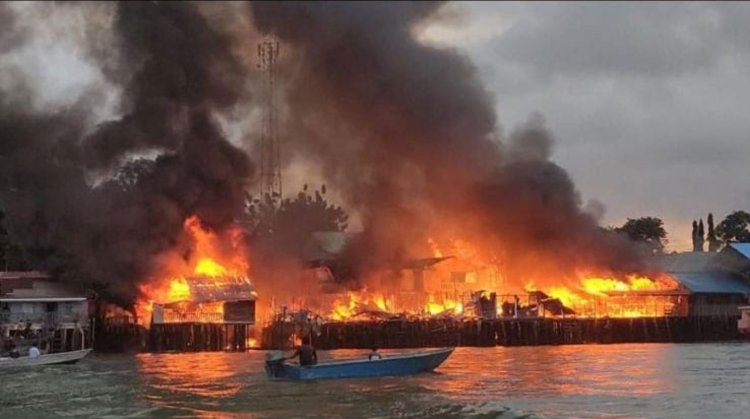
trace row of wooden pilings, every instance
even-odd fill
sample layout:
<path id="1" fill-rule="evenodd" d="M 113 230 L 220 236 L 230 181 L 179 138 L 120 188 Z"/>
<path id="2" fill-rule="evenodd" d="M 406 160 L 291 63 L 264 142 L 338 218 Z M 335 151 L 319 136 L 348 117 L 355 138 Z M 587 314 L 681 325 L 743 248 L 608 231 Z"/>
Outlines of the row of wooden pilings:
<path id="1" fill-rule="evenodd" d="M 149 328 L 145 328 L 137 324 L 122 322 L 104 322 L 95 328 L 96 336 L 94 347 L 99 352 L 127 352 L 132 351 L 165 352 L 234 351 L 244 351 L 257 346 L 253 325 L 245 324 L 189 323 L 177 323 L 153 325 Z"/>
<path id="2" fill-rule="evenodd" d="M 718 317 L 659 317 L 637 318 L 553 318 L 474 320 L 449 319 L 409 320 L 353 322 L 330 322 L 311 328 L 299 327 L 287 322 L 272 323 L 263 329 L 263 347 L 270 349 L 287 349 L 291 347 L 295 337 L 310 335 L 315 347 L 321 349 L 356 348 L 389 348 L 467 346 L 508 346 L 604 343 L 729 341 L 739 339 L 736 316 Z"/>
<path id="3" fill-rule="evenodd" d="M 391 348 L 465 346 L 513 346 L 600 343 L 729 341 L 739 339 L 736 316 L 718 317 L 660 317 L 638 318 L 564 318 L 506 319 L 489 320 L 444 318 L 440 319 L 344 322 L 328 322 L 312 327 L 286 322 L 274 322 L 262 328 L 261 336 L 255 336 L 255 326 L 243 324 L 186 323 L 153 325 L 148 330 L 133 324 L 102 324 L 95 327 L 97 333 L 95 348 L 101 351 L 143 350 L 152 352 L 243 351 L 256 346 L 254 339 L 258 337 L 263 349 L 290 349 L 301 336 L 311 336 L 314 346 L 319 349 L 360 348 Z"/>
<path id="4" fill-rule="evenodd" d="M 148 339 L 146 346 L 150 352 L 176 351 L 183 352 L 218 351 L 244 351 L 255 346 L 254 326 L 246 324 L 184 323 L 168 324 L 152 325 L 148 332 Z"/>

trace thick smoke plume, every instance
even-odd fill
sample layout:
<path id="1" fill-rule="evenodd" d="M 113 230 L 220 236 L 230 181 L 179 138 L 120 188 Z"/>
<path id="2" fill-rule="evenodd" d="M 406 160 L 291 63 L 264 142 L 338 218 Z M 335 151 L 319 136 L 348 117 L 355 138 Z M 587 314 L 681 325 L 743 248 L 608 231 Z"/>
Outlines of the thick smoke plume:
<path id="1" fill-rule="evenodd" d="M 551 139 L 542 122 L 534 118 L 507 137 L 500 137 L 492 97 L 483 87 L 472 64 L 457 51 L 424 45 L 415 39 L 414 29 L 433 18 L 442 3 L 306 2 L 252 3 L 248 6 L 161 2 L 127 2 L 112 4 L 69 3 L 39 7 L 80 8 L 111 14 L 112 29 L 102 40 L 90 32 L 84 46 L 109 83 L 122 89 L 122 102 L 115 118 L 91 127 L 97 89 L 80 96 L 78 102 L 63 109 L 40 111 L 34 104 L 30 81 L 22 74 L 0 75 L 0 198 L 11 232 L 26 247 L 31 264 L 69 280 L 110 283 L 107 292 L 128 303 L 136 296 L 138 282 L 157 272 L 164 257 L 188 257 L 191 247 L 182 227 L 185 219 L 196 214 L 212 231 L 223 232 L 241 208 L 255 169 L 248 155 L 227 141 L 215 117 L 232 113 L 235 107 L 253 104 L 248 81 L 254 68 L 242 63 L 237 51 L 254 52 L 256 41 L 226 29 L 226 20 L 238 11 L 254 22 L 255 30 L 276 35 L 282 41 L 282 63 L 284 151 L 323 168 L 326 183 L 362 218 L 365 233 L 348 255 L 358 271 L 395 265 L 407 258 L 429 255 L 428 237 L 440 242 L 460 238 L 476 244 L 487 257 L 505 261 L 508 270 L 523 279 L 572 274 L 583 269 L 625 273 L 644 269 L 637 251 L 624 240 L 599 228 L 593 218 L 582 211 L 577 191 L 564 170 L 550 161 Z M 6 54 L 23 45 L 28 35 L 5 4 L 0 4 L 0 53 Z"/>
<path id="2" fill-rule="evenodd" d="M 137 293 L 136 284 L 153 273 L 165 252 L 190 251 L 183 232 L 183 221 L 195 214 L 210 228 L 219 231 L 230 224 L 242 204 L 253 169 L 249 156 L 226 141 L 211 114 L 229 108 L 241 99 L 245 81 L 244 70 L 231 51 L 231 39 L 214 29 L 194 3 L 123 2 L 116 5 L 114 20 L 115 50 L 107 52 L 107 60 L 116 55 L 117 62 L 107 75 L 123 89 L 122 117 L 99 125 L 91 132 L 85 132 L 83 112 L 91 112 L 87 102 L 49 116 L 32 113 L 27 100 L 3 93 L 0 111 L 0 131 L 3 137 L 0 152 L 0 176 L 6 186 L 1 195 L 16 236 L 25 243 L 36 266 L 50 269 L 64 278 L 110 283 L 109 292 L 129 303 Z M 113 173 L 117 176 L 91 187 L 91 178 Z M 159 157 L 147 160 L 137 156 L 155 152 Z M 89 7 L 75 4 L 64 7 Z"/>
<path id="3" fill-rule="evenodd" d="M 352 257 L 359 262 L 388 263 L 417 254 L 429 236 L 436 239 L 463 238 L 478 244 L 487 255 L 505 259 L 509 272 L 521 279 L 571 275 L 583 270 L 622 273 L 644 269 L 636 249 L 614 234 L 601 230 L 592 217 L 582 211 L 579 195 L 565 171 L 550 161 L 551 137 L 537 116 L 507 138 L 498 138 L 493 99 L 483 87 L 471 62 L 455 51 L 427 46 L 415 40 L 414 30 L 437 11 L 439 3 L 395 3 L 261 2 L 252 4 L 252 12 L 259 31 L 272 33 L 294 48 L 292 67 L 296 69 L 287 96 L 289 141 L 295 141 L 294 150 L 324 166 L 328 178 L 364 216 L 365 239 Z"/>

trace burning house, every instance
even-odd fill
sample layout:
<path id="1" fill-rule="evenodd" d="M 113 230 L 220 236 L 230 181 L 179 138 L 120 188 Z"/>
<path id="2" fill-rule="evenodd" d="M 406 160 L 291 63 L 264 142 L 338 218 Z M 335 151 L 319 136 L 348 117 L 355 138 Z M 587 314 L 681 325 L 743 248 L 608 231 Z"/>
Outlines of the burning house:
<path id="1" fill-rule="evenodd" d="M 524 327 L 567 326 L 534 335 L 565 337 L 569 318 L 598 321 L 700 317 L 727 312 L 745 289 L 738 286 L 705 287 L 707 272 L 675 271 L 657 277 L 638 245 L 613 231 L 602 229 L 566 171 L 552 160 L 555 139 L 537 114 L 511 130 L 500 129 L 495 99 L 465 54 L 424 42 L 416 33 L 439 14 L 442 3 L 399 3 L 253 2 L 238 27 L 220 20 L 236 12 L 214 14 L 198 3 L 122 2 L 112 6 L 112 32 L 96 38 L 112 41 L 113 60 L 97 48 L 82 48 L 122 93 L 117 112 L 91 126 L 89 100 L 79 100 L 69 113 L 38 110 L 25 94 L 11 95 L 2 108 L 3 131 L 11 138 L 0 157 L 4 189 L 0 191 L 9 228 L 23 246 L 51 249 L 45 263 L 57 269 L 79 269 L 85 278 L 104 278 L 115 300 L 134 303 L 137 321 L 149 330 L 153 350 L 246 348 L 258 309 L 254 284 L 266 303 L 277 296 L 299 291 L 296 304 L 276 304 L 312 311 L 330 323 L 366 318 L 414 320 L 414 330 L 393 332 L 409 335 L 490 319 L 495 330 L 465 327 L 470 341 L 513 341 Z M 246 193 L 267 173 L 280 176 L 278 161 L 301 165 L 302 172 L 333 187 L 339 200 L 362 225 L 356 248 L 347 246 L 347 235 L 321 232 L 318 254 L 308 259 L 319 280 L 311 286 L 304 275 L 291 279 L 269 276 L 250 279 L 250 255 L 235 227 L 240 212 L 250 212 Z M 261 61 L 266 79 L 252 79 L 255 64 L 246 55 L 253 34 L 263 33 L 284 46 L 276 73 Z M 255 262 L 269 271 L 298 256 L 298 243 L 275 246 Z M 269 105 L 261 123 L 236 110 Z M 284 159 L 276 147 L 259 147 L 284 132 Z M 296 224 L 292 218 L 316 218 L 302 211 L 287 214 L 286 225 Z M 731 246 L 724 255 L 741 259 L 746 249 Z M 277 233 L 279 225 L 260 223 L 269 237 Z M 259 145 L 240 144 L 260 132 Z M 291 241 L 306 239 L 290 229 Z"/>
<path id="2" fill-rule="evenodd" d="M 153 351 L 170 350 L 243 350 L 257 345 L 255 334 L 257 292 L 249 274 L 249 266 L 240 230 L 232 230 L 223 235 L 205 228 L 197 217 L 189 217 L 184 224 L 184 230 L 189 240 L 187 257 L 180 256 L 167 260 L 163 267 L 140 286 L 140 297 L 136 305 L 137 316 L 140 323 L 149 330 L 149 346 Z"/>
<path id="3" fill-rule="evenodd" d="M 255 302 L 257 295 L 249 278 L 242 276 L 223 276 L 219 277 L 201 276 L 193 276 L 177 282 L 185 294 L 174 301 L 163 303 L 154 301 L 152 316 L 152 324 L 193 323 L 239 324 L 251 325 L 255 324 Z"/>

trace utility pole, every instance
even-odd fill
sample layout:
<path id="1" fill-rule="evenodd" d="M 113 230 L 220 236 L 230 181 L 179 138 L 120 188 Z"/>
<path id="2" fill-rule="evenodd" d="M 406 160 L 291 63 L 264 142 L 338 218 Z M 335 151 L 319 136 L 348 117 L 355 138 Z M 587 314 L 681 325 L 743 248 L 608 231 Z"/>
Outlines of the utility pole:
<path id="1" fill-rule="evenodd" d="M 269 37 L 258 43 L 258 56 L 259 60 L 258 67 L 264 74 L 262 97 L 264 106 L 260 144 L 260 198 L 264 200 L 266 195 L 281 198 L 282 190 L 280 154 L 280 150 L 278 134 L 277 113 L 275 93 L 275 66 L 279 53 L 279 43 L 275 38 Z"/>

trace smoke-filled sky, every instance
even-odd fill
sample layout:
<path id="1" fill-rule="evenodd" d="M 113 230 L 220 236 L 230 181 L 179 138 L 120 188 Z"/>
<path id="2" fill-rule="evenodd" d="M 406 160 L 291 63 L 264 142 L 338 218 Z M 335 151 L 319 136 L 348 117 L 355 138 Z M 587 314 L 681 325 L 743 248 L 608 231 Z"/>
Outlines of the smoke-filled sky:
<path id="1" fill-rule="evenodd" d="M 750 104 L 750 42 L 750 6 L 743 3 L 459 3 L 444 5 L 439 17 L 418 31 L 421 41 L 454 48 L 470 57 L 495 102 L 499 125 L 507 132 L 527 120 L 531 113 L 540 112 L 555 141 L 552 158 L 569 172 L 584 200 L 594 199 L 605 205 L 604 224 L 620 224 L 626 218 L 652 214 L 666 219 L 671 248 L 688 248 L 690 221 L 712 210 L 719 220 L 732 209 L 746 208 L 750 197 L 746 168 L 750 162 L 750 121 L 745 114 Z M 3 52 L 0 69 L 20 71 L 33 80 L 35 107 L 44 108 L 69 103 L 90 92 L 92 84 L 106 83 L 108 78 L 88 60 L 83 40 L 90 29 L 111 25 L 106 19 L 74 28 L 90 15 L 68 8 L 56 8 L 66 18 L 36 26 L 28 18 L 40 19 L 40 12 L 32 5 L 15 5 L 20 24 L 32 33 L 19 49 Z M 115 85 L 97 91 L 103 98 L 92 112 L 103 118 L 116 112 L 120 93 Z M 7 75 L 0 77 L 0 85 L 7 88 L 12 78 Z M 287 179 L 304 180 L 291 168 Z"/>
<path id="2" fill-rule="evenodd" d="M 750 4 L 742 2 L 565 2 L 477 2 L 448 5 L 443 22 L 431 25 L 421 38 L 465 51 L 476 64 L 486 85 L 494 94 L 500 122 L 507 130 L 526 118 L 530 112 L 540 111 L 556 141 L 552 158 L 569 172 L 585 200 L 595 199 L 606 205 L 604 224 L 620 225 L 625 218 L 652 215 L 664 218 L 673 250 L 690 249 L 690 221 L 712 210 L 719 221 L 730 211 L 749 207 L 750 185 L 747 181 L 750 164 L 750 72 Z"/>
<path id="3" fill-rule="evenodd" d="M 131 288 L 168 252 L 179 249 L 183 220 L 196 213 L 209 227 L 221 230 L 230 224 L 255 176 L 259 104 L 254 52 L 260 33 L 274 33 L 283 45 L 279 64 L 279 96 L 287 192 L 303 182 L 326 181 L 346 206 L 356 213 L 366 233 L 362 256 L 379 261 L 401 258 L 429 236 L 465 234 L 495 254 L 503 253 L 526 275 L 568 275 L 585 267 L 626 272 L 644 268 L 634 250 L 623 238 L 599 229 L 596 223 L 621 224 L 625 218 L 652 215 L 666 219 L 673 249 L 686 249 L 689 221 L 712 210 L 719 221 L 728 211 L 747 207 L 750 190 L 743 178 L 750 154 L 745 110 L 749 101 L 747 5 L 703 3 L 671 4 L 437 3 L 123 3 L 0 3 L 0 153 L 4 196 L 16 234 L 74 255 L 89 276 L 112 275 Z M 133 169 L 136 175 L 122 191 L 106 181 L 137 157 L 152 159 Z"/>

